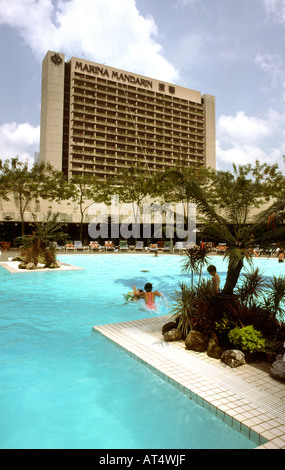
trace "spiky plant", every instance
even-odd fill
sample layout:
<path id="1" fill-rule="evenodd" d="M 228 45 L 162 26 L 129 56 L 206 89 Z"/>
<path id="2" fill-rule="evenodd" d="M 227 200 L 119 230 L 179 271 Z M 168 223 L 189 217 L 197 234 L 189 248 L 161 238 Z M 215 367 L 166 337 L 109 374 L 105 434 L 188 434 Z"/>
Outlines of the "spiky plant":
<path id="1" fill-rule="evenodd" d="M 185 338 L 190 330 L 197 330 L 205 334 L 210 335 L 213 329 L 214 321 L 214 312 L 211 308 L 212 290 L 210 281 L 201 280 L 201 282 L 195 285 L 193 289 L 189 287 L 186 283 L 179 283 L 178 289 L 173 297 L 173 306 L 171 312 L 173 315 L 175 321 L 178 320 L 178 324 L 177 328 L 181 331 L 181 336 Z"/>
<path id="2" fill-rule="evenodd" d="M 263 297 L 270 287 L 270 283 L 266 276 L 262 273 L 258 267 L 251 271 L 247 272 L 242 275 L 241 282 L 237 289 L 237 293 L 239 296 L 241 303 L 250 307 L 252 307 L 254 302 L 259 301 L 259 304 Z"/>
<path id="3" fill-rule="evenodd" d="M 207 263 L 207 257 L 210 251 L 208 247 L 193 247 L 185 251 L 186 258 L 182 262 L 182 272 L 191 273 L 191 287 L 193 290 L 194 284 L 194 274 L 198 274 L 198 282 L 200 282 L 203 268 Z"/>
<path id="4" fill-rule="evenodd" d="M 24 235 L 18 238 L 18 242 L 21 243 L 21 249 L 22 255 L 26 262 L 34 262 L 35 266 L 40 261 L 44 262 L 47 266 L 56 260 L 56 253 L 52 243 L 53 242 L 68 237 L 62 230 L 62 224 L 56 221 L 57 213 L 52 216 L 49 212 L 46 222 L 34 222 L 32 225 L 32 233 L 29 235 Z"/>
<path id="5" fill-rule="evenodd" d="M 284 323 L 285 319 L 285 276 L 280 276 L 278 277 L 274 276 L 270 281 L 270 285 L 271 291 L 268 297 L 269 304 L 272 310 L 273 315 L 278 319 Z"/>

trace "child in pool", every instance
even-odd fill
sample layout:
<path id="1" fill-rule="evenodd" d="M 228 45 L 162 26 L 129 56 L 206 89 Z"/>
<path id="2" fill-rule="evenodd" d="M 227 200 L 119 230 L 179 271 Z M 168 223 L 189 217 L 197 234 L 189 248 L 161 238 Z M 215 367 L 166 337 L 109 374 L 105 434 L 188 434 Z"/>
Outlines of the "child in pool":
<path id="1" fill-rule="evenodd" d="M 156 296 L 161 297 L 162 294 L 157 291 L 157 290 L 153 292 L 152 289 L 152 284 L 150 283 L 146 283 L 144 287 L 145 291 L 139 293 L 139 297 L 143 297 L 145 301 L 146 307 L 147 308 L 151 310 L 156 310 L 155 298 Z"/>
<path id="2" fill-rule="evenodd" d="M 220 292 L 220 278 L 216 271 L 216 267 L 213 265 L 212 265 L 208 267 L 207 270 L 212 277 L 212 290 L 213 294 L 216 294 Z"/>
<path id="3" fill-rule="evenodd" d="M 125 300 L 129 302 L 130 301 L 136 301 L 140 299 L 140 294 L 144 292 L 143 291 L 142 289 L 136 289 L 134 285 L 133 287 L 133 291 L 129 292 L 126 294 L 124 294 L 124 296 Z"/>

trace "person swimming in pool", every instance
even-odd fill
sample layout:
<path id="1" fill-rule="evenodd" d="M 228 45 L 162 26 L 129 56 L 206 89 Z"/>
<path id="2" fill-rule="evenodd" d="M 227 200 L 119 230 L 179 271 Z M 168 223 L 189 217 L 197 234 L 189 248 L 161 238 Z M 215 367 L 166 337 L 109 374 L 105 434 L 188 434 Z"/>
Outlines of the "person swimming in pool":
<path id="1" fill-rule="evenodd" d="M 134 301 L 136 301 L 140 299 L 140 294 L 144 292 L 142 289 L 136 289 L 134 285 L 133 287 L 133 291 L 131 291 L 126 294 L 124 294 L 124 297 L 127 302 Z"/>
<path id="2" fill-rule="evenodd" d="M 144 287 L 145 291 L 139 293 L 139 297 L 143 297 L 145 301 L 146 307 L 147 308 L 151 310 L 156 310 L 155 298 L 156 296 L 161 297 L 162 294 L 156 290 L 157 291 L 152 291 L 152 287 L 153 287 L 151 283 L 146 283 Z"/>

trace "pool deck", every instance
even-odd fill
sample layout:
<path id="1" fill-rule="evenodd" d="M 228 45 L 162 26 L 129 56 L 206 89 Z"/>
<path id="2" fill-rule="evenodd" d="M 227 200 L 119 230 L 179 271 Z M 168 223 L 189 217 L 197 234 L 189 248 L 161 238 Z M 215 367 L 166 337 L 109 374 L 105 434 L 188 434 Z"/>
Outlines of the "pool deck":
<path id="1" fill-rule="evenodd" d="M 166 342 L 161 332 L 163 325 L 172 317 L 168 316 L 150 318 L 114 324 L 110 324 L 93 327 L 93 331 L 102 335 L 122 348 L 157 374 L 175 386 L 192 399 L 253 441 L 258 449 L 285 449 L 285 383 L 272 378 L 268 372 L 270 363 L 245 364 L 236 368 L 232 368 L 206 354 L 187 350 L 183 341 Z"/>

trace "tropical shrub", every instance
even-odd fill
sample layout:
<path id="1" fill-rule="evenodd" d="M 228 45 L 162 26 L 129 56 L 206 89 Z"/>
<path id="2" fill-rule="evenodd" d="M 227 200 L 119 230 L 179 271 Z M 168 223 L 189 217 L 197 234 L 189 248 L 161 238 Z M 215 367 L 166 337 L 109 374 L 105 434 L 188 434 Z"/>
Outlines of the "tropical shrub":
<path id="1" fill-rule="evenodd" d="M 236 326 L 236 322 L 233 318 L 230 312 L 224 312 L 220 321 L 215 321 L 215 332 L 220 345 L 226 346 L 229 341 L 228 335 L 230 331 L 234 329 Z"/>
<path id="2" fill-rule="evenodd" d="M 67 236 L 61 231 L 62 224 L 57 222 L 56 221 L 57 214 L 53 216 L 52 220 L 49 220 L 49 213 L 47 222 L 41 222 L 43 223 L 36 222 L 32 224 L 33 234 L 21 236 L 18 241 L 21 243 L 21 257 L 26 264 L 31 262 L 35 264 L 41 263 L 48 267 L 56 261 L 56 249 L 53 242 L 60 240 Z"/>
<path id="3" fill-rule="evenodd" d="M 179 283 L 179 288 L 172 297 L 173 303 L 173 307 L 171 313 L 173 313 L 174 320 L 178 320 L 178 328 L 183 338 L 185 338 L 190 330 L 196 330 L 206 334 L 210 334 L 212 329 L 212 317 L 209 311 L 210 301 L 212 296 L 211 289 L 211 282 L 203 280 L 192 289 L 185 283 Z"/>
<path id="4" fill-rule="evenodd" d="M 246 352 L 252 353 L 259 352 L 264 352 L 266 345 L 266 341 L 261 332 L 255 329 L 252 324 L 244 327 L 237 327 L 229 332 L 228 337 L 231 343 L 233 343 L 236 348 Z"/>

